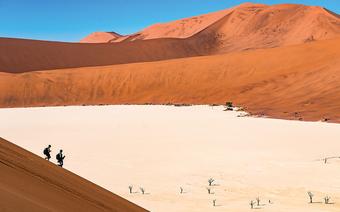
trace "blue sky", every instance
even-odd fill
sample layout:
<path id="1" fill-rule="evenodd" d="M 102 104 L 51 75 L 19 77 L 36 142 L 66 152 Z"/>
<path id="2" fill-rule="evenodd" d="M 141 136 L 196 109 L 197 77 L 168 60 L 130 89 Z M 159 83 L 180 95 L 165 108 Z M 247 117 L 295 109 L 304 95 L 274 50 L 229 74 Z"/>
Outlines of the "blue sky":
<path id="1" fill-rule="evenodd" d="M 88 34 L 94 31 L 115 31 L 122 34 L 127 34 L 135 32 L 149 25 L 159 22 L 164 22 L 206 13 L 228 8 L 249 1 L 237 0 L 132 0 L 0 0 L 0 37 L 14 37 L 46 40 L 67 41 L 77 41 Z M 251 2 L 270 4 L 288 3 L 298 3 L 302 4 L 323 6 L 339 14 L 340 12 L 340 0 L 255 0 Z"/>

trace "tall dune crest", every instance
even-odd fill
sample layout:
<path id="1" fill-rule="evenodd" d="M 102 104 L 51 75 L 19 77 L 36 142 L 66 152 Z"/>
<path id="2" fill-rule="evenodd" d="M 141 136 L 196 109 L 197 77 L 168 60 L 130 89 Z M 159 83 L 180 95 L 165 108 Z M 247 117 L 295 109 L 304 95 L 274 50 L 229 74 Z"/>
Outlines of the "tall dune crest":
<path id="1" fill-rule="evenodd" d="M 80 43 L 69 43 L 38 41 L 0 38 L 0 70 L 6 72 L 17 73 L 31 71 L 96 66 L 158 61 L 163 60 L 225 53 L 255 49 L 279 47 L 335 38 L 340 36 L 340 17 L 320 7 L 291 4 L 286 4 L 270 6 L 261 4 L 246 3 L 236 7 L 212 13 L 167 23 L 156 24 L 132 35 L 123 36 L 113 32 L 96 32 L 83 39 Z"/>
<path id="2" fill-rule="evenodd" d="M 109 40 L 106 42 L 115 42 L 144 40 L 166 38 L 183 38 L 196 37 L 198 40 L 205 36 L 199 36 L 205 34 L 215 37 L 216 41 L 216 52 L 228 52 L 234 50 L 243 50 L 253 48 L 260 48 L 273 47 L 298 44 L 310 41 L 329 39 L 336 37 L 340 35 L 340 23 L 339 16 L 321 7 L 292 4 L 283 4 L 271 6 L 260 4 L 245 3 L 233 8 L 212 13 L 179 20 L 167 23 L 161 23 L 150 26 L 137 33 L 131 35 L 123 36 L 117 39 Z"/>

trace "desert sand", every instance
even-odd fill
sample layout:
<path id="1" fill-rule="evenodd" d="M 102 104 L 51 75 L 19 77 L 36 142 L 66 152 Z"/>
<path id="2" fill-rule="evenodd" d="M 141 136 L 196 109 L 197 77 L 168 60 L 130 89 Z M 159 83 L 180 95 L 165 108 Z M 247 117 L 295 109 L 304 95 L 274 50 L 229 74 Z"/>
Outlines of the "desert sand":
<path id="1" fill-rule="evenodd" d="M 281 46 L 298 44 L 318 40 L 330 39 L 339 36 L 340 32 L 340 21 L 338 15 L 321 7 L 296 4 L 281 4 L 272 6 L 261 4 L 246 3 L 235 7 L 220 11 L 203 15 L 182 19 L 167 23 L 159 23 L 146 28 L 141 31 L 131 35 L 123 36 L 119 38 L 110 40 L 107 42 L 114 42 L 144 40 L 164 38 L 179 38 L 184 39 L 189 38 L 201 40 L 204 43 L 208 41 L 215 44 L 214 48 L 216 52 L 229 52 L 237 50 L 241 50 L 261 48 L 268 48 Z M 92 34 L 84 39 L 93 42 L 100 42 L 101 38 L 96 39 Z"/>
<path id="2" fill-rule="evenodd" d="M 340 24 L 339 15 L 320 7 L 293 4 L 269 5 L 247 3 L 221 11 L 167 23 L 153 25 L 133 35 L 123 36 L 113 32 L 107 33 L 94 33 L 84 41 L 89 43 L 70 43 L 0 38 L 0 107 L 58 106 L 63 105 L 134 104 L 174 104 L 178 103 L 191 104 L 224 104 L 227 100 L 244 108 L 253 115 L 266 116 L 278 118 L 314 121 L 340 122 L 339 88 L 340 44 Z M 102 39 L 110 39 L 116 42 L 106 43 L 98 43 Z"/>
<path id="3" fill-rule="evenodd" d="M 66 170 L 47 162 L 43 159 L 7 141 L 0 138 L 0 168 L 1 172 L 0 179 L 0 198 L 1 200 L 0 211 L 12 212 L 25 211 L 39 212 L 54 211 L 67 211 L 71 212 L 78 211 L 100 212 L 107 211 L 114 211 L 118 212 L 125 211 L 145 211 L 145 210 L 102 188 Z"/>
<path id="4" fill-rule="evenodd" d="M 290 211 L 340 211 L 340 178 L 340 159 L 329 159 L 326 165 L 321 159 L 327 157 L 340 156 L 340 125 L 317 122 L 304 122 L 246 117 L 237 117 L 238 112 L 225 112 L 222 107 L 199 106 L 189 107 L 159 106 L 95 106 L 93 107 L 64 107 L 8 109 L 0 109 L 0 115 L 5 122 L 0 122 L 0 131 L 2 136 L 39 155 L 47 144 L 52 144 L 54 153 L 62 148 L 66 155 L 65 168 L 70 170 L 151 211 L 250 211 L 249 202 L 257 197 L 261 198 L 261 211 L 285 212 Z M 213 194 L 207 194 L 208 178 L 216 179 L 212 188 Z M 307 191 L 314 192 L 314 203 L 309 205 Z M 331 196 L 331 204 L 326 205 L 322 203 L 326 195 Z M 139 187 L 145 187 L 146 195 L 141 194 Z M 129 195 L 128 186 L 133 185 L 133 193 Z M 184 187 L 184 193 L 180 195 L 180 187 Z M 215 198 L 217 207 L 211 205 Z M 272 204 L 267 203 L 270 199 Z"/>
<path id="5" fill-rule="evenodd" d="M 188 58 L 155 62 L 84 68 L 46 71 L 17 74 L 0 73 L 0 106 L 5 107 L 47 106 L 56 105 L 131 104 L 143 104 L 150 103 L 157 104 L 178 103 L 201 104 L 223 104 L 227 101 L 231 101 L 236 105 L 244 107 L 249 112 L 255 115 L 289 119 L 297 119 L 313 121 L 325 120 L 331 122 L 340 122 L 339 88 L 340 40 L 334 39 L 284 47 L 249 51 L 202 57 Z"/>
<path id="6" fill-rule="evenodd" d="M 340 123 L 340 16 L 324 8 L 294 4 L 269 5 L 247 3 L 229 9 L 166 23 L 158 23 L 131 35 L 123 35 L 113 32 L 95 32 L 76 43 L 0 38 L 0 109 L 0 118 L 0 136 L 38 155 L 34 155 L 0 138 L 0 187 L 1 211 L 143 211 L 138 205 L 152 211 L 226 211 L 241 212 L 250 210 L 250 201 L 260 199 L 256 209 L 275 212 L 300 211 L 320 212 L 327 211 L 340 211 L 340 151 L 340 125 L 331 123 Z M 65 169 L 55 166 L 55 153 L 62 148 L 66 154 Z M 42 160 L 42 150 L 49 144 L 53 146 L 52 164 Z M 247 112 L 225 111 L 223 107 L 206 105 L 224 105 L 227 101 L 242 108 Z M 314 193 L 314 203 L 309 205 L 307 191 Z M 327 196 L 331 197 L 330 204 L 322 203 Z M 208 185 L 208 178 L 214 178 L 213 185 Z M 87 106 L 110 104 L 117 106 Z M 128 187 L 133 186 L 130 194 Z M 72 172 L 89 180 L 85 180 Z"/>
<path id="7" fill-rule="evenodd" d="M 168 59 L 190 57 L 204 54 L 203 47 L 197 44 L 189 43 L 175 39 L 165 39 L 141 41 L 111 44 L 85 43 L 71 43 L 44 41 L 30 40 L 7 38 L 0 38 L 0 68 L 1 72 L 18 73 L 42 70 L 84 67 L 89 66 L 96 66 L 142 62 L 156 61 Z"/>
<path id="8" fill-rule="evenodd" d="M 114 32 L 95 32 L 93 33 L 92 33 L 88 36 L 80 41 L 80 43 L 107 43 L 115 40 L 121 37 L 122 36 Z"/>
<path id="9" fill-rule="evenodd" d="M 156 24 L 132 35 L 120 37 L 117 33 L 92 33 L 86 40 L 91 43 L 69 43 L 53 42 L 0 38 L 0 71 L 13 73 L 42 70 L 121 64 L 139 62 L 147 62 L 187 57 L 245 51 L 252 49 L 263 49 L 308 43 L 313 41 L 333 39 L 340 36 L 340 20 L 338 15 L 320 7 L 291 4 L 275 5 L 271 6 L 249 3 L 218 12 L 162 24 Z M 99 43 L 102 39 L 107 40 L 113 39 L 115 43 Z"/>

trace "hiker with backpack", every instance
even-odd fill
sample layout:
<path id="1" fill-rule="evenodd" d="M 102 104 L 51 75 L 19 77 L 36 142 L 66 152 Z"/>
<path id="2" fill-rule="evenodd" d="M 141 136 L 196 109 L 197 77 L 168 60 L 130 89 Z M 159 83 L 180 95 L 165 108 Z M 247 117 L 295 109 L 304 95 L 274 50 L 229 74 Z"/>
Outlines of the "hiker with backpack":
<path id="1" fill-rule="evenodd" d="M 47 145 L 49 146 L 45 148 L 43 152 L 43 153 L 46 157 L 44 158 L 47 159 L 49 161 L 51 157 L 50 152 L 51 154 L 51 145 Z"/>
<path id="2" fill-rule="evenodd" d="M 65 157 L 63 154 L 63 150 L 59 150 L 61 151 L 56 155 L 56 158 L 59 164 L 58 166 L 63 167 L 63 161 Z"/>

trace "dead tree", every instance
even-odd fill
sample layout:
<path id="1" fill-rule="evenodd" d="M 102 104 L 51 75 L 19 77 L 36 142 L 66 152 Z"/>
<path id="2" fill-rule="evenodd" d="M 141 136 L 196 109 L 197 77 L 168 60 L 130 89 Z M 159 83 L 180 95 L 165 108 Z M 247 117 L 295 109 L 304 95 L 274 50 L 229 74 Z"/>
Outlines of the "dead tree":
<path id="1" fill-rule="evenodd" d="M 211 178 L 208 180 L 209 186 L 212 186 L 212 184 L 215 180 L 212 178 Z"/>
<path id="2" fill-rule="evenodd" d="M 131 185 L 127 188 L 129 188 L 129 192 L 131 195 L 133 187 L 132 185 Z"/>
<path id="3" fill-rule="evenodd" d="M 143 195 L 145 194 L 145 189 L 142 187 L 140 187 L 140 189 Z"/>
<path id="4" fill-rule="evenodd" d="M 250 203 L 251 210 L 252 209 L 254 209 L 255 202 L 252 200 Z"/>
<path id="5" fill-rule="evenodd" d="M 260 198 L 258 197 L 256 198 L 257 206 L 260 206 Z"/>
<path id="6" fill-rule="evenodd" d="M 212 188 L 207 187 L 208 194 L 212 194 L 211 189 Z"/>
<path id="7" fill-rule="evenodd" d="M 310 201 L 310 203 L 313 203 L 313 198 L 314 194 L 313 193 L 309 191 L 309 192 L 306 193 L 308 194 Z"/>
<path id="8" fill-rule="evenodd" d="M 228 101 L 228 103 L 227 101 L 225 105 L 227 106 L 225 107 L 228 107 L 232 108 L 233 107 L 233 103 Z"/>
<path id="9" fill-rule="evenodd" d="M 324 200 L 325 204 L 329 204 L 329 200 L 332 199 L 328 196 L 324 197 Z"/>
<path id="10" fill-rule="evenodd" d="M 216 204 L 216 199 L 214 199 L 213 201 L 213 205 L 215 208 Z"/>
<path id="11" fill-rule="evenodd" d="M 181 186 L 180 189 L 180 194 L 182 194 L 184 190 Z"/>

